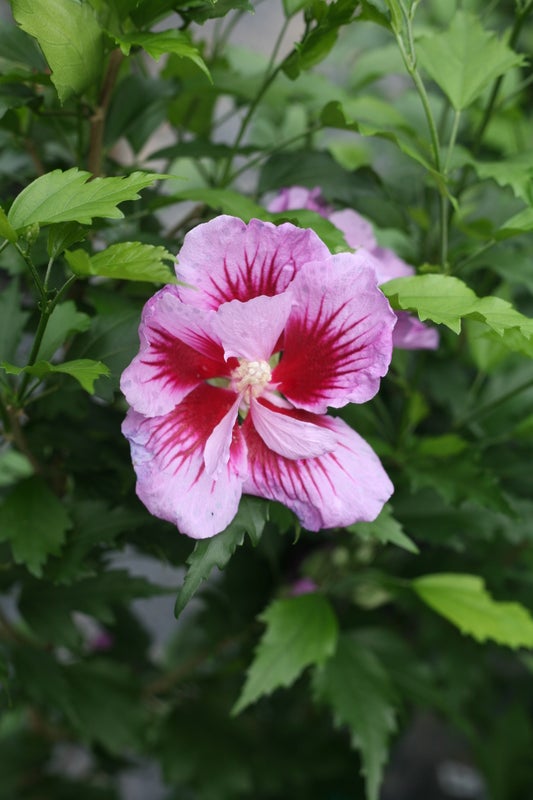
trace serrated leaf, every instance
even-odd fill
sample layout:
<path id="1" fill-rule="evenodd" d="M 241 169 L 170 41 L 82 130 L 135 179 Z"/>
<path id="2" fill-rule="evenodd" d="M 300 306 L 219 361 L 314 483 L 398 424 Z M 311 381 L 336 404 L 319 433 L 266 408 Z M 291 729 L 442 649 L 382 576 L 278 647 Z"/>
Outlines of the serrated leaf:
<path id="1" fill-rule="evenodd" d="M 18 237 L 17 233 L 12 227 L 9 222 L 6 214 L 2 207 L 0 207 L 0 236 L 6 239 L 12 243 L 17 241 Z"/>
<path id="2" fill-rule="evenodd" d="M 512 648 L 524 647 L 533 648 L 533 619 L 528 611 L 519 603 L 494 601 L 486 589 L 483 579 L 473 574 L 441 573 L 421 577 L 412 581 L 413 589 L 425 603 L 460 629 L 462 633 L 470 635 L 478 641 L 483 642 L 488 639 Z"/>
<path id="3" fill-rule="evenodd" d="M 129 55 L 132 46 L 139 46 L 157 61 L 165 54 L 173 54 L 193 61 L 212 83 L 210 73 L 197 47 L 192 44 L 188 36 L 183 32 L 176 29 L 169 29 L 164 31 L 150 32 L 138 31 L 113 37 L 125 55 Z"/>
<path id="4" fill-rule="evenodd" d="M 481 161 L 471 158 L 467 159 L 467 163 L 471 165 L 481 180 L 493 179 L 501 187 L 509 186 L 515 195 L 529 205 L 533 203 L 532 179 L 533 175 L 533 153 L 529 150 L 514 156 L 501 159 L 497 161 Z"/>
<path id="5" fill-rule="evenodd" d="M 74 302 L 69 300 L 56 306 L 50 316 L 38 353 L 38 359 L 46 361 L 53 357 L 60 347 L 75 333 L 87 331 L 91 323 L 91 318 L 86 314 L 78 310 Z"/>
<path id="6" fill-rule="evenodd" d="M 205 539 L 197 542 L 193 551 L 187 560 L 189 567 L 182 586 L 176 599 L 175 614 L 177 618 L 203 582 L 211 573 L 215 566 L 220 569 L 224 568 L 238 546 L 242 545 L 246 532 L 255 546 L 266 523 L 268 505 L 262 500 L 252 497 L 246 497 L 242 499 L 237 516 L 224 531 L 210 539 Z"/>
<path id="7" fill-rule="evenodd" d="M 63 102 L 73 94 L 78 94 L 98 83 L 104 61 L 103 34 L 93 9 L 89 3 L 76 0 L 10 0 L 14 18 L 24 31 L 36 38 L 52 71 L 52 80 L 58 93 L 59 99 Z"/>
<path id="8" fill-rule="evenodd" d="M 290 686 L 305 668 L 313 664 L 320 664 L 335 652 L 338 634 L 338 622 L 330 604 L 324 596 L 316 593 L 309 593 L 304 595 L 274 601 L 258 618 L 268 626 L 257 648 L 254 659 L 248 670 L 246 681 L 239 699 L 231 712 L 237 714 L 260 697 L 269 694 L 277 688 Z"/>
<path id="9" fill-rule="evenodd" d="M 457 278 L 443 275 L 423 275 L 418 276 L 395 279 L 384 284 L 380 287 L 396 309 L 416 311 L 420 319 L 444 324 L 457 334 L 461 331 L 461 319 L 469 318 L 483 322 L 493 331 L 498 334 L 509 349 L 520 351 L 528 355 L 533 355 L 533 320 L 516 311 L 508 302 L 496 297 L 479 298 L 472 289 Z"/>
<path id="10" fill-rule="evenodd" d="M 449 28 L 446 32 L 422 37 L 418 40 L 416 50 L 418 58 L 422 66 L 445 93 L 456 110 L 460 111 L 473 103 L 490 83 L 513 67 L 521 65 L 524 61 L 523 57 L 513 51 L 493 33 L 484 29 L 477 16 L 459 10 L 454 13 Z"/>
<path id="11" fill-rule="evenodd" d="M 367 800 L 377 800 L 384 767 L 387 759 L 389 737 L 396 730 L 395 711 L 395 696 L 387 674 L 377 657 L 347 634 L 340 636 L 336 653 L 316 672 L 313 683 L 317 699 L 331 706 L 337 726 L 348 726 L 351 732 L 353 745 L 361 752 L 365 779 Z"/>
<path id="12" fill-rule="evenodd" d="M 21 310 L 21 296 L 17 280 L 12 280 L 8 286 L 0 294 L 0 361 L 13 358 L 21 338 L 24 327 L 29 315 L 28 312 Z"/>
<path id="13" fill-rule="evenodd" d="M 26 566 L 28 570 L 38 577 L 42 574 L 42 568 L 50 555 L 58 555 L 64 542 L 66 532 L 71 525 L 70 518 L 60 501 L 50 490 L 40 477 L 31 477 L 19 483 L 0 507 L 0 541 L 9 541 L 15 562 Z"/>
<path id="14" fill-rule="evenodd" d="M 124 242 L 112 245 L 92 256 L 82 249 L 65 253 L 65 258 L 74 273 L 84 276 L 95 275 L 114 279 L 168 283 L 178 282 L 166 262 L 175 262 L 175 256 L 161 246 L 157 246 L 136 242 Z"/>
<path id="15" fill-rule="evenodd" d="M 163 177 L 154 173 L 134 172 L 124 177 L 95 178 L 89 181 L 91 173 L 74 168 L 64 171 L 58 169 L 41 176 L 28 185 L 15 199 L 8 214 L 8 219 L 13 228 L 17 230 L 35 223 L 42 225 L 64 222 L 78 222 L 82 224 L 89 224 L 97 217 L 117 219 L 124 216 L 117 206 L 122 202 L 138 199 L 138 192 Z"/>
<path id="16" fill-rule="evenodd" d="M 347 530 L 356 534 L 362 538 L 371 541 L 376 540 L 383 544 L 392 543 L 412 553 L 418 554 L 419 550 L 415 543 L 404 533 L 402 525 L 394 519 L 392 509 L 390 505 L 386 504 L 383 508 L 378 517 L 372 522 L 361 522 L 348 526 Z"/>
<path id="17" fill-rule="evenodd" d="M 66 374 L 77 380 L 84 390 L 91 394 L 94 394 L 94 384 L 97 379 L 102 376 L 109 376 L 110 372 L 108 367 L 100 361 L 94 361 L 90 359 L 80 359 L 58 364 L 52 364 L 46 361 L 40 361 L 31 366 L 19 367 L 3 362 L 0 366 L 9 374 L 18 374 L 25 373 L 41 379 L 47 375 L 53 373 L 59 373 Z"/>

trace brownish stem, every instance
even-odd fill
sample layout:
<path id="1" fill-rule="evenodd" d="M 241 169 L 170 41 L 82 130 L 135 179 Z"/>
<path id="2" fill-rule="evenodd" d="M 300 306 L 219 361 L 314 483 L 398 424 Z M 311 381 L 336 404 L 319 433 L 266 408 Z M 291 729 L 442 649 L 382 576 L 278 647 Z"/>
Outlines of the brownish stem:
<path id="1" fill-rule="evenodd" d="M 103 151 L 103 142 L 106 116 L 112 96 L 113 91 L 118 75 L 119 69 L 123 59 L 123 54 L 119 49 L 115 49 L 110 55 L 109 62 L 107 70 L 100 93 L 99 102 L 90 119 L 90 135 L 88 159 L 88 170 L 95 176 L 99 176 L 101 172 Z"/>

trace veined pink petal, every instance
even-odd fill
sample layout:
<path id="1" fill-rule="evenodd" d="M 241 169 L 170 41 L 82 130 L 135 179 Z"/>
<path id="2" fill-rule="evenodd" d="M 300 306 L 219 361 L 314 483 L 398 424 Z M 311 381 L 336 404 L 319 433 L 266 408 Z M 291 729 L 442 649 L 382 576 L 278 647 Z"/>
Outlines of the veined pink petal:
<path id="1" fill-rule="evenodd" d="M 277 383 L 280 390 L 296 407 L 323 414 L 329 406 L 340 407 L 349 402 L 366 402 L 377 392 L 381 377 L 387 373 L 392 351 L 392 332 L 396 319 L 385 297 L 376 287 L 376 277 L 365 250 L 361 250 L 354 254 L 340 254 L 330 257 L 328 262 L 310 264 L 298 274 L 291 287 L 295 302 L 285 330 L 283 355 L 272 376 L 272 382 Z"/>
<path id="2" fill-rule="evenodd" d="M 268 361 L 284 328 L 291 310 L 292 296 L 289 291 L 273 297 L 262 296 L 243 302 L 236 300 L 221 305 L 215 315 L 215 330 L 223 345 L 225 357 L 235 356 L 251 360 L 261 360 Z"/>
<path id="3" fill-rule="evenodd" d="M 308 209 L 320 214 L 325 217 L 329 217 L 332 209 L 325 201 L 318 186 L 311 189 L 300 186 L 293 186 L 288 188 L 283 188 L 272 200 L 268 206 L 268 210 L 273 213 L 286 211 L 296 209 Z"/>
<path id="4" fill-rule="evenodd" d="M 335 437 L 329 429 L 318 425 L 313 421 L 303 420 L 289 411 L 272 405 L 263 400 L 252 400 L 250 413 L 255 429 L 267 447 L 277 454 L 289 459 L 313 458 L 333 450 L 336 445 Z"/>
<path id="5" fill-rule="evenodd" d="M 211 476 L 216 479 L 224 469 L 229 461 L 235 423 L 237 419 L 238 411 L 241 401 L 241 397 L 237 396 L 233 404 L 223 418 L 214 428 L 206 443 L 204 450 L 204 461 L 207 473 Z"/>
<path id="6" fill-rule="evenodd" d="M 178 298 L 173 287 L 165 287 L 150 299 L 144 309 L 139 331 L 141 345 L 139 353 L 123 373 L 121 379 L 121 388 L 129 404 L 138 411 L 148 416 L 159 416 L 167 413 L 201 382 L 209 378 L 229 375 L 232 365 L 225 362 L 222 348 L 212 327 L 214 313 L 186 306 Z"/>
<path id="7" fill-rule="evenodd" d="M 205 384 L 192 392 L 167 416 L 147 418 L 130 409 L 123 425 L 123 432 L 130 442 L 133 462 L 137 477 L 137 494 L 152 514 L 173 523 L 186 535 L 199 539 L 211 537 L 222 531 L 236 514 L 247 469 L 246 446 L 238 425 L 233 426 L 229 460 L 220 471 L 216 480 L 205 470 L 204 449 L 212 432 L 234 403 L 234 393 Z"/>
<path id="8" fill-rule="evenodd" d="M 369 445 L 342 420 L 300 412 L 292 413 L 303 421 L 310 421 L 327 429 L 335 435 L 336 445 L 334 450 L 319 457 L 296 460 L 284 458 L 268 448 L 254 428 L 253 421 L 247 416 L 242 429 L 247 442 L 249 474 L 243 485 L 243 492 L 281 502 L 293 510 L 304 527 L 309 530 L 349 525 L 359 521 L 373 521 L 393 492 L 393 487 L 378 458 Z"/>
<path id="9" fill-rule="evenodd" d="M 416 317 L 404 311 L 396 311 L 397 321 L 393 334 L 393 346 L 402 349 L 437 349 L 439 345 L 439 333 L 435 328 L 428 326 L 423 323 Z"/>
<path id="10" fill-rule="evenodd" d="M 261 295 L 274 296 L 284 291 L 301 267 L 309 261 L 320 260 L 329 256 L 328 249 L 313 231 L 300 229 L 288 223 L 279 226 L 253 219 L 247 225 L 239 219 L 230 216 L 222 215 L 204 224 L 199 225 L 187 234 L 179 254 L 176 269 L 177 277 L 186 284 L 177 288 L 180 298 L 189 305 L 207 309 L 216 309 L 223 303 L 233 300 L 246 301 Z"/>
<path id="11" fill-rule="evenodd" d="M 345 209 L 338 211 L 334 211 L 327 217 L 343 234 L 348 245 L 352 248 L 357 249 L 362 247 L 372 252 L 377 245 L 372 226 L 367 220 L 352 209 Z"/>

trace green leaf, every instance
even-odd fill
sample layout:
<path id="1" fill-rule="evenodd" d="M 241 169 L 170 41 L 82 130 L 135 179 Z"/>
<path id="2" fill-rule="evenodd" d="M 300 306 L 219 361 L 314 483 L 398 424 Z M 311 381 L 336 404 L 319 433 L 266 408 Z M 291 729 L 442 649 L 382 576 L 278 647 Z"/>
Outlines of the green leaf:
<path id="1" fill-rule="evenodd" d="M 336 654 L 315 673 L 314 688 L 318 700 L 324 701 L 331 707 L 337 726 L 348 726 L 351 732 L 353 746 L 361 751 L 365 779 L 367 800 L 378 800 L 379 788 L 388 752 L 388 739 L 396 728 L 395 715 L 395 696 L 387 674 L 377 657 L 345 633 L 339 639 Z"/>
<path id="2" fill-rule="evenodd" d="M 16 450 L 10 449 L 3 449 L 0 453 L 0 488 L 10 486 L 25 478 L 29 477 L 33 474 L 34 469 L 28 458 Z"/>
<path id="3" fill-rule="evenodd" d="M 91 174 L 75 167 L 66 171 L 56 170 L 41 176 L 28 185 L 15 199 L 8 214 L 8 219 L 13 228 L 17 230 L 35 223 L 42 225 L 55 223 L 76 221 L 82 224 L 90 224 L 95 217 L 118 219 L 125 215 L 116 207 L 124 201 L 139 199 L 138 192 L 163 176 L 154 173 L 136 172 L 124 177 L 96 178 L 90 181 Z"/>
<path id="4" fill-rule="evenodd" d="M 380 101 L 375 98 L 358 98 L 349 104 L 342 105 L 337 101 L 331 101 L 321 110 L 320 119 L 324 126 L 342 130 L 350 130 L 356 132 L 365 137 L 378 137 L 392 142 L 398 146 L 402 152 L 423 166 L 437 178 L 431 164 L 425 154 L 419 147 L 413 131 L 409 127 L 404 119 L 391 106 Z"/>
<path id="5" fill-rule="evenodd" d="M 524 58 L 513 51 L 493 33 L 484 29 L 479 21 L 479 17 L 459 10 L 453 15 L 449 29 L 443 33 L 421 37 L 417 43 L 416 52 L 422 66 L 448 97 L 454 108 L 459 111 L 472 104 L 494 80 L 514 67 L 524 63 Z"/>
<path id="6" fill-rule="evenodd" d="M 533 356 L 533 320 L 516 311 L 508 302 L 496 297 L 479 298 L 467 285 L 457 278 L 443 275 L 424 275 L 395 279 L 388 282 L 380 287 L 396 309 L 416 311 L 420 319 L 444 324 L 457 334 L 461 331 L 461 319 L 469 318 L 482 322 L 498 335 L 507 347 Z"/>
<path id="7" fill-rule="evenodd" d="M 529 205 L 533 204 L 533 192 L 532 188 L 533 170 L 533 152 L 529 150 L 512 157 L 503 158 L 497 161 L 479 161 L 473 158 L 467 159 L 467 163 L 471 165 L 481 180 L 491 179 L 503 187 L 509 186 L 515 195 Z"/>
<path id="8" fill-rule="evenodd" d="M 268 626 L 257 648 L 254 659 L 248 670 L 246 681 L 241 694 L 231 713 L 237 714 L 260 697 L 269 694 L 277 688 L 290 686 L 305 668 L 313 664 L 320 664 L 335 652 L 338 634 L 338 622 L 330 604 L 324 596 L 316 593 L 311 593 L 274 601 L 258 618 Z"/>
<path id="9" fill-rule="evenodd" d="M 21 297 L 17 280 L 12 280 L 8 286 L 0 294 L 0 361 L 13 358 L 22 335 L 25 324 L 29 315 L 28 312 L 21 310 Z"/>
<path id="10" fill-rule="evenodd" d="M 19 483 L 0 507 L 0 541 L 9 541 L 15 562 L 26 566 L 28 570 L 38 577 L 42 574 L 42 567 L 50 555 L 58 555 L 64 542 L 66 532 L 71 524 L 69 517 L 60 501 L 48 488 L 45 482 L 40 477 L 31 477 Z"/>
<path id="11" fill-rule="evenodd" d="M 153 58 L 157 61 L 164 55 L 170 53 L 193 61 L 212 82 L 209 71 L 197 48 L 191 44 L 189 37 L 183 32 L 176 29 L 169 29 L 164 31 L 152 32 L 144 32 L 138 31 L 118 37 L 114 35 L 113 37 L 125 55 L 129 55 L 132 46 L 140 46 Z"/>
<path id="12" fill-rule="evenodd" d="M 176 283 L 177 279 L 166 262 L 175 262 L 175 256 L 161 246 L 157 246 L 136 242 L 123 242 L 112 245 L 92 256 L 82 249 L 65 253 L 65 257 L 73 272 L 82 276 L 97 275 L 103 277 L 125 280 L 157 282 L 164 283 Z"/>
<path id="13" fill-rule="evenodd" d="M 57 364 L 52 364 L 46 361 L 40 361 L 31 366 L 19 367 L 3 362 L 0 365 L 8 374 L 18 374 L 25 373 L 40 379 L 51 373 L 59 373 L 66 374 L 76 379 L 80 384 L 84 390 L 91 394 L 94 394 L 94 383 L 100 376 L 109 376 L 110 372 L 108 367 L 100 361 L 96 361 L 89 359 L 79 359 Z"/>
<path id="14" fill-rule="evenodd" d="M 13 243 L 17 241 L 18 237 L 17 233 L 12 227 L 9 222 L 7 216 L 1 206 L 0 209 L 0 236 L 9 241 Z"/>
<path id="15" fill-rule="evenodd" d="M 75 0 L 10 0 L 14 18 L 24 31 L 36 38 L 52 71 L 52 80 L 58 93 L 59 99 L 63 102 L 73 94 L 79 94 L 89 87 L 97 85 L 104 61 L 103 34 L 90 3 Z"/>
<path id="16" fill-rule="evenodd" d="M 418 554 L 419 550 L 416 545 L 404 532 L 401 524 L 394 519 L 392 509 L 390 505 L 386 504 L 383 508 L 378 517 L 372 522 L 361 522 L 348 526 L 347 530 L 356 534 L 362 538 L 371 541 L 376 540 L 383 544 L 392 543 L 412 553 Z"/>
<path id="17" fill-rule="evenodd" d="M 53 311 L 50 317 L 39 349 L 38 356 L 39 360 L 48 360 L 53 357 L 59 348 L 75 333 L 87 331 L 90 326 L 91 319 L 88 315 L 77 310 L 74 302 L 69 300 L 56 306 Z"/>
<path id="18" fill-rule="evenodd" d="M 487 591 L 482 578 L 474 575 L 441 573 L 421 577 L 412 581 L 413 589 L 425 603 L 460 629 L 462 633 L 470 635 L 481 643 L 488 639 L 512 648 L 524 647 L 533 648 L 533 619 L 529 613 L 522 605 L 512 602 L 496 602 Z"/>
<path id="19" fill-rule="evenodd" d="M 238 546 L 242 545 L 246 532 L 255 545 L 258 541 L 264 527 L 268 507 L 265 502 L 257 498 L 246 496 L 241 499 L 238 513 L 234 519 L 224 531 L 210 539 L 205 539 L 197 542 L 193 551 L 187 560 L 189 567 L 182 586 L 176 599 L 175 614 L 177 618 L 202 583 L 211 573 L 215 566 L 220 569 L 224 568 Z"/>

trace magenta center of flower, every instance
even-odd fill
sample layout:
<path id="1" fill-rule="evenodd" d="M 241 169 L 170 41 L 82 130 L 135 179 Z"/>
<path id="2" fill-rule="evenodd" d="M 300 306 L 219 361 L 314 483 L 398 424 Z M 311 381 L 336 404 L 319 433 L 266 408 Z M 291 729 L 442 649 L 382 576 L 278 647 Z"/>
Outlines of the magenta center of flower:
<path id="1" fill-rule="evenodd" d="M 249 361 L 242 358 L 239 365 L 232 373 L 232 383 L 237 393 L 243 394 L 248 403 L 251 398 L 258 397 L 270 381 L 272 376 L 271 368 L 268 362 L 263 360 Z"/>

